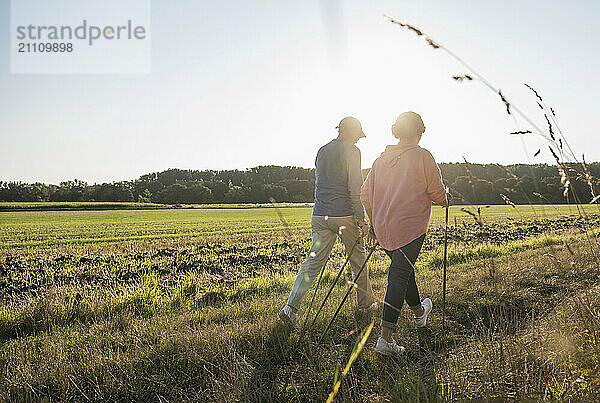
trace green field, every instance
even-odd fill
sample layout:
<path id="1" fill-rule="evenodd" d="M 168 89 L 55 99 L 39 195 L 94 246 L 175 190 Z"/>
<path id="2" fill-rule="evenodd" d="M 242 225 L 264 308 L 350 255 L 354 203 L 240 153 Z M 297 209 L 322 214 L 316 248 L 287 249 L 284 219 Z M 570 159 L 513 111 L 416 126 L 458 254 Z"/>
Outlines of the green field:
<path id="1" fill-rule="evenodd" d="M 275 209 L 242 209 L 236 208 L 198 209 L 71 211 L 52 211 L 34 212 L 26 211 L 0 212 L 0 224 L 3 230 L 0 239 L 0 247 L 21 247 L 43 245 L 49 246 L 67 243 L 119 242 L 141 240 L 163 240 L 173 238 L 201 238 L 214 235 L 229 235 L 286 230 L 286 223 L 281 221 Z M 577 207 L 572 205 L 538 205 L 513 208 L 509 206 L 481 206 L 481 215 L 483 223 L 496 223 L 509 217 L 513 219 L 526 220 L 532 217 L 544 218 L 559 215 L 578 214 Z M 284 208 L 279 209 L 290 230 L 309 229 L 311 208 L 307 207 Z M 466 209 L 477 214 L 477 206 L 453 206 L 451 224 L 458 224 L 475 222 L 473 216 L 460 210 Z M 442 222 L 442 208 L 432 208 L 431 226 L 437 226 Z M 599 212 L 598 206 L 585 206 L 585 212 Z"/>
<path id="2" fill-rule="evenodd" d="M 300 339 L 301 331 L 285 328 L 275 319 L 310 244 L 310 207 L 70 211 L 0 211 L 0 339 L 1 401 L 41 400 L 210 401 L 248 400 L 253 401 L 325 400 L 333 384 L 337 367 L 345 365 L 361 331 L 370 321 L 354 314 L 354 301 L 349 301 L 322 345 L 315 344 L 336 306 L 330 303 L 312 333 Z M 405 308 L 395 337 L 407 347 L 407 354 L 395 360 L 382 360 L 372 351 L 379 329 L 377 314 L 373 333 L 341 386 L 338 401 L 437 401 L 458 399 L 487 398 L 596 401 L 600 382 L 596 371 L 600 361 L 600 325 L 598 275 L 600 212 L 597 206 L 478 206 L 450 207 L 447 338 L 441 341 L 441 267 L 443 236 L 443 209 L 434 206 L 427 239 L 417 265 L 417 279 L 423 296 L 431 296 L 435 306 L 427 331 L 416 332 Z M 384 298 L 388 258 L 378 249 L 369 265 L 376 297 Z M 323 278 L 328 285 L 345 256 L 338 242 Z M 344 287 L 335 287 L 333 301 L 340 301 Z"/>

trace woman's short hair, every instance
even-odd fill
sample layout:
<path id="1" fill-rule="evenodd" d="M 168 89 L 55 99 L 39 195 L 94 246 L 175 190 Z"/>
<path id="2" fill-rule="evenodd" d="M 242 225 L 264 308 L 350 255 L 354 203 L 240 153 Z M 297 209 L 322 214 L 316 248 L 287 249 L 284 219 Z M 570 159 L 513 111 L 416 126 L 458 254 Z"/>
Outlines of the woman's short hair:
<path id="1" fill-rule="evenodd" d="M 425 130 L 425 126 L 422 120 L 420 115 L 411 111 L 401 113 L 396 120 L 396 121 L 392 127 L 392 132 L 394 136 L 399 139 L 402 138 L 406 138 L 415 137 L 421 135 Z"/>

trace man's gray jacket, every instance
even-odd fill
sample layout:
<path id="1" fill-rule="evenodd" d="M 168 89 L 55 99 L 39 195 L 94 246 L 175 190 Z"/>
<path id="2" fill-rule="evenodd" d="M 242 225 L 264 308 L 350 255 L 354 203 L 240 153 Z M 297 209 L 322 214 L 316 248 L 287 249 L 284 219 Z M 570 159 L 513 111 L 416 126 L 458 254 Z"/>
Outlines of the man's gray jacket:
<path id="1" fill-rule="evenodd" d="M 361 156 L 360 151 L 355 145 L 339 139 L 335 139 L 319 149 L 315 163 L 316 168 L 315 201 L 313 212 L 313 216 L 320 216 L 341 217 L 354 215 L 357 220 L 364 220 L 364 210 L 360 200 L 360 191 L 363 180 L 361 169 Z"/>

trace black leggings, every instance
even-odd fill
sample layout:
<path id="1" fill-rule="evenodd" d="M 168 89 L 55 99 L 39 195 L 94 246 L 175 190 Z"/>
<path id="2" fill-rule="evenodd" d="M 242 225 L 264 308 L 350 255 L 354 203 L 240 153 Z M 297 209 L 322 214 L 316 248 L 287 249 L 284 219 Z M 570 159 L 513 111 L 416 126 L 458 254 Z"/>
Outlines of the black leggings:
<path id="1" fill-rule="evenodd" d="M 420 306 L 421 302 L 417 285 L 415 279 L 414 264 L 418 256 L 425 238 L 425 233 L 423 235 L 404 246 L 393 251 L 385 250 L 391 261 L 388 273 L 388 281 L 385 299 L 386 303 L 383 308 L 381 326 L 391 328 L 395 327 L 400 311 L 405 299 L 409 307 L 416 307 Z M 397 310 L 389 306 L 390 305 L 397 308 Z"/>

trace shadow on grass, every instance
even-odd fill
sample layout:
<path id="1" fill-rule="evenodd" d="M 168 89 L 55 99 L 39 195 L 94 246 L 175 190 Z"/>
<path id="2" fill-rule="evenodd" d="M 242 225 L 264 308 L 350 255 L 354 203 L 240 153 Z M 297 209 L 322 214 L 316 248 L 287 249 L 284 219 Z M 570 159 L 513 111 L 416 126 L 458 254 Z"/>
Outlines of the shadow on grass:
<path id="1" fill-rule="evenodd" d="M 282 399 L 281 392 L 285 391 L 287 379 L 279 379 L 279 373 L 280 369 L 288 365 L 291 360 L 297 355 L 298 347 L 290 338 L 293 328 L 290 324 L 277 320 L 274 325 L 270 330 L 262 345 L 256 347 L 263 349 L 255 355 L 253 375 L 247 380 L 247 386 L 239 400 L 244 401 L 279 401 Z"/>
<path id="2" fill-rule="evenodd" d="M 400 356 L 383 356 L 376 353 L 373 369 L 380 382 L 382 389 L 393 401 L 430 402 L 443 402 L 441 386 L 437 382 L 434 369 L 437 352 L 444 347 L 438 338 L 429 328 L 418 328 L 416 331 L 419 343 L 419 348 L 413 351 L 409 350 Z"/>

